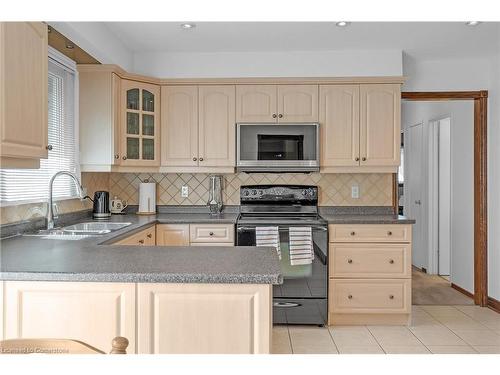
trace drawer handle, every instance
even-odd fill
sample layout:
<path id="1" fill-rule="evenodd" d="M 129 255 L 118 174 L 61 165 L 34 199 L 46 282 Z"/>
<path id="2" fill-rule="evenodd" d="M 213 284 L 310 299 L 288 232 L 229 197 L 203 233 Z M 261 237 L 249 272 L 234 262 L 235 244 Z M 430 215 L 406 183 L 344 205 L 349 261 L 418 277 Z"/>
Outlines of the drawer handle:
<path id="1" fill-rule="evenodd" d="M 209 232 L 209 235 L 212 236 L 214 235 L 214 232 Z"/>
<path id="2" fill-rule="evenodd" d="M 353 260 L 352 259 L 348 259 L 347 263 L 348 262 L 350 264 L 352 264 Z"/>
<path id="3" fill-rule="evenodd" d="M 390 300 L 394 299 L 394 295 L 389 295 L 389 299 L 392 299 Z"/>
<path id="4" fill-rule="evenodd" d="M 387 234 L 389 236 L 393 235 L 392 234 L 392 231 L 388 231 Z"/>
<path id="5" fill-rule="evenodd" d="M 356 234 L 353 230 L 350 234 L 352 236 L 354 236 Z"/>
<path id="6" fill-rule="evenodd" d="M 352 299 L 354 297 L 352 295 L 348 295 L 348 299 Z"/>
<path id="7" fill-rule="evenodd" d="M 152 238 L 152 234 L 150 233 L 148 234 L 147 235 L 148 238 Z"/>
<path id="8" fill-rule="evenodd" d="M 138 241 L 140 244 L 144 244 L 145 240 L 144 242 L 144 239 L 142 239 Z"/>

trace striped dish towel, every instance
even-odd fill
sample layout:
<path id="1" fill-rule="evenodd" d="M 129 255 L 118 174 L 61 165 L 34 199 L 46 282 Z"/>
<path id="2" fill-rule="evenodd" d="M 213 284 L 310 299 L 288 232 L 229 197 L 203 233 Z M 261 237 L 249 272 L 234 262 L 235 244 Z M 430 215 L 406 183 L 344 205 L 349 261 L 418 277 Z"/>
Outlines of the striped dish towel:
<path id="1" fill-rule="evenodd" d="M 311 264 L 314 258 L 313 244 L 312 237 L 312 231 L 311 227 L 290 227 L 289 230 L 290 265 L 302 265 Z"/>
<path id="2" fill-rule="evenodd" d="M 281 260 L 281 252 L 280 245 L 279 228 L 276 226 L 270 226 L 268 227 L 256 227 L 256 246 L 265 246 L 272 247 L 276 248 L 276 250 L 280 260 Z"/>

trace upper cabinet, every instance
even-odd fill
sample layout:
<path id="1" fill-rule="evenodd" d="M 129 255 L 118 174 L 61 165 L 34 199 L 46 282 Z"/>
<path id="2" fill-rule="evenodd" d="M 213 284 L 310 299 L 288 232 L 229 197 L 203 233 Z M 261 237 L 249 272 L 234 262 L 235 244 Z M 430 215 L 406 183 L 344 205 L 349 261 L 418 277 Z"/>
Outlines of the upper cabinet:
<path id="1" fill-rule="evenodd" d="M 121 145 L 122 155 L 121 166 L 158 166 L 160 163 L 159 149 L 160 139 L 159 129 L 160 119 L 159 103 L 160 105 L 160 88 L 156 85 L 140 82 L 128 80 L 122 80 L 121 85 L 121 104 L 122 108 L 121 129 Z"/>
<path id="2" fill-rule="evenodd" d="M 364 84 L 360 85 L 320 85 L 320 104 L 321 160 L 320 164 L 322 172 L 359 172 L 378 172 L 383 173 L 395 172 L 400 163 L 400 107 L 401 93 L 399 84 Z"/>
<path id="3" fill-rule="evenodd" d="M 276 122 L 281 123 L 302 122 L 318 122 L 318 85 L 238 85 L 236 88 L 236 122 Z"/>
<path id="4" fill-rule="evenodd" d="M 162 86 L 162 166 L 166 167 L 168 171 L 174 171 L 180 167 L 193 167 L 189 171 L 219 171 L 221 167 L 230 172 L 235 165 L 235 85 L 207 85 L 203 86 Z"/>
<path id="5" fill-rule="evenodd" d="M 40 159 L 47 158 L 48 136 L 48 108 L 47 104 L 48 86 L 48 57 L 47 46 L 48 42 L 47 27 L 43 22 L 1 22 L 0 27 L 0 167 L 5 168 L 38 168 Z"/>

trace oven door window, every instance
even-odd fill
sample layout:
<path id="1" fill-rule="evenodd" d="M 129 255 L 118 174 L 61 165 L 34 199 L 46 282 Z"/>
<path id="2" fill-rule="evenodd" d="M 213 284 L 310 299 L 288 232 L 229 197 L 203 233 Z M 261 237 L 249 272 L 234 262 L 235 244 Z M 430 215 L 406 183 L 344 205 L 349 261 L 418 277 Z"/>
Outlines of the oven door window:
<path id="1" fill-rule="evenodd" d="M 265 134 L 258 134 L 258 143 L 257 152 L 258 160 L 304 160 L 304 153 L 303 151 L 304 135 L 287 135 Z"/>

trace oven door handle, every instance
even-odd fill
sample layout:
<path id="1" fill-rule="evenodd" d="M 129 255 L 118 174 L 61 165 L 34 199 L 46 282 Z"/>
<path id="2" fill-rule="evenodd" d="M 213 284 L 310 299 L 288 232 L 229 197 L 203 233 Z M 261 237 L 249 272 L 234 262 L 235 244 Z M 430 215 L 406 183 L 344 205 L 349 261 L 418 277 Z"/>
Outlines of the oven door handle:
<path id="1" fill-rule="evenodd" d="M 249 227 L 251 226 L 246 226 L 244 227 L 237 227 L 237 231 L 251 231 L 257 229 L 255 228 L 260 226 L 255 226 Z M 319 230 L 320 231 L 327 231 L 328 229 L 327 227 L 321 226 L 309 226 L 311 227 L 313 231 Z M 282 226 L 278 225 L 278 230 L 281 232 L 288 232 L 290 225 L 284 226 Z M 270 226 L 276 226 L 274 225 L 263 225 L 267 227 Z M 306 227 L 309 225 L 302 225 Z"/>

